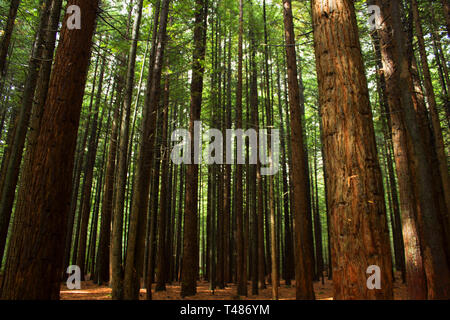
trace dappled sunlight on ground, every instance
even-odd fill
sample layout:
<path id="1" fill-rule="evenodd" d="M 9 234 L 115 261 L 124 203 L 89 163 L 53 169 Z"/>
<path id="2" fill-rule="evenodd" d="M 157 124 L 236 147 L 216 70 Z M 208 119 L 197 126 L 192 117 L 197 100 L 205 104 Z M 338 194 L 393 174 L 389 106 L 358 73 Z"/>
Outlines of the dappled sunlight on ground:
<path id="1" fill-rule="evenodd" d="M 251 281 L 248 286 L 249 297 L 238 297 L 236 294 L 236 285 L 232 284 L 223 289 L 217 289 L 212 292 L 209 288 L 209 283 L 205 281 L 198 281 L 197 295 L 185 298 L 185 300 L 270 300 L 272 296 L 271 287 L 269 284 L 265 290 L 259 290 L 259 295 L 251 295 Z M 107 286 L 100 286 L 96 285 L 91 281 L 84 281 L 81 286 L 81 290 L 68 290 L 65 285 L 61 285 L 61 300 L 111 300 L 111 289 Z M 166 286 L 166 291 L 154 292 L 155 285 L 153 285 L 153 300 L 180 300 L 180 283 L 173 283 Z M 320 282 L 315 282 L 314 287 L 317 300 L 333 300 L 333 293 L 332 282 L 325 278 L 324 285 Z M 282 280 L 279 290 L 280 300 L 295 300 L 295 282 L 290 286 L 286 286 Z M 396 275 L 396 281 L 394 285 L 395 300 L 402 300 L 406 299 L 406 286 L 402 284 L 399 275 Z M 140 295 L 142 301 L 146 296 L 146 290 L 141 288 Z"/>

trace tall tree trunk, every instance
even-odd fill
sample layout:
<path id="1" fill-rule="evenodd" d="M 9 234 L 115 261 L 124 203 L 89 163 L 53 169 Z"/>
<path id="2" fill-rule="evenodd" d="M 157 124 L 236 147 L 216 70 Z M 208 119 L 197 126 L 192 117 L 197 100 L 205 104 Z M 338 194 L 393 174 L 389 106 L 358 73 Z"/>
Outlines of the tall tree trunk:
<path id="1" fill-rule="evenodd" d="M 287 168 L 286 142 L 284 123 L 284 109 L 282 104 L 281 89 L 280 71 L 277 64 L 277 86 L 279 94 L 278 95 L 278 108 L 280 119 L 280 133 L 281 155 L 282 177 L 282 197 L 284 213 L 284 277 L 286 285 L 291 285 L 291 281 L 294 274 L 294 255 L 292 243 L 292 233 L 290 221 L 290 216 L 291 212 L 290 208 L 290 204 Z M 262 225 L 260 230 L 263 230 Z M 278 52 L 277 54 L 277 61 L 278 59 Z"/>
<path id="2" fill-rule="evenodd" d="M 393 299 L 392 274 L 392 265 L 381 172 L 378 162 L 374 130 L 367 83 L 365 75 L 359 40 L 354 4 L 350 0 L 324 1 L 313 0 L 312 6 L 316 60 L 324 136 L 324 146 L 329 188 L 329 202 L 331 230 L 334 292 L 334 299 Z M 367 280 L 366 270 L 373 265 L 378 266 L 382 283 L 381 289 L 370 290 L 366 284 Z"/>
<path id="3" fill-rule="evenodd" d="M 116 164 L 117 147 L 119 127 L 120 105 L 123 103 L 122 99 L 123 83 L 118 76 L 116 79 L 117 87 L 116 99 L 114 109 L 113 119 L 111 129 L 111 134 L 109 144 L 108 157 L 106 165 L 104 188 L 102 200 L 102 206 L 100 232 L 98 249 L 97 262 L 98 284 L 100 285 L 109 281 L 110 277 L 109 273 L 110 257 L 111 227 L 111 222 L 113 207 L 113 199 L 115 178 Z"/>
<path id="4" fill-rule="evenodd" d="M 401 94 L 401 102 L 404 108 L 406 129 L 411 137 L 412 147 L 413 169 L 415 173 L 416 181 L 417 197 L 420 203 L 420 210 L 418 210 L 418 220 L 421 227 L 421 245 L 426 274 L 429 299 L 444 299 L 449 297 L 449 284 L 450 278 L 449 271 L 446 259 L 446 255 L 443 245 L 442 231 L 438 221 L 436 206 L 433 195 L 429 190 L 433 190 L 432 172 L 428 165 L 425 143 L 419 129 L 413 104 L 410 92 L 410 75 L 408 62 L 406 58 L 405 37 L 402 27 L 399 2 L 393 1 L 391 7 L 390 13 L 392 20 L 394 42 L 397 49 L 395 55 L 399 70 L 399 86 Z"/>
<path id="5" fill-rule="evenodd" d="M 259 244 L 260 234 L 265 230 L 258 225 L 259 218 L 258 213 L 259 212 L 257 203 L 258 199 L 257 192 L 257 181 L 261 179 L 260 172 L 260 162 L 255 165 L 249 165 L 249 190 L 248 190 L 251 200 L 252 228 L 251 232 L 253 237 L 252 240 L 252 256 L 254 260 L 250 265 L 252 269 L 252 295 L 258 295 L 258 287 L 261 287 L 264 283 L 264 270 L 259 267 L 264 265 L 263 260 L 264 256 L 259 249 Z M 250 76 L 250 110 L 251 114 L 249 127 L 255 130 L 258 130 L 258 102 L 257 63 L 256 59 L 257 47 L 256 37 L 253 30 L 254 22 L 254 17 L 252 12 L 249 31 L 250 45 Z M 262 282 L 260 273 L 262 270 Z"/>
<path id="6" fill-rule="evenodd" d="M 166 235 L 166 229 L 168 212 L 167 201 L 169 192 L 167 181 L 169 172 L 169 148 L 167 139 L 168 135 L 169 91 L 169 75 L 168 72 L 165 76 L 163 111 L 163 120 L 161 144 L 161 160 L 162 164 L 161 183 L 159 208 L 158 219 L 158 240 L 157 263 L 157 283 L 155 291 L 165 291 L 167 278 L 165 277 L 166 273 L 168 255 L 167 254 L 168 249 Z"/>
<path id="7" fill-rule="evenodd" d="M 164 0 L 162 4 L 157 46 L 155 53 L 155 61 L 151 75 L 151 87 L 147 88 L 146 99 L 144 103 L 143 118 L 142 122 L 143 130 L 136 169 L 136 180 L 134 184 L 134 193 L 131 211 L 128 243 L 125 270 L 124 291 L 126 299 L 139 299 L 140 279 L 142 277 L 145 240 L 145 223 L 147 214 L 149 194 L 151 166 L 153 155 L 153 149 L 155 138 L 156 116 L 160 99 L 161 91 L 161 74 L 164 61 L 164 53 L 166 41 L 166 32 L 170 0 Z"/>
<path id="8" fill-rule="evenodd" d="M 278 299 L 278 287 L 279 283 L 278 270 L 278 245 L 275 221 L 274 186 L 274 179 L 273 174 L 268 176 L 269 182 L 269 205 L 271 224 L 271 230 L 270 228 L 271 236 L 272 282 L 272 298 L 276 300 Z M 272 119 L 271 115 L 272 111 L 270 88 L 270 84 L 268 63 L 269 55 L 268 46 L 264 46 L 264 61 L 265 59 L 264 68 L 265 79 L 266 99 L 266 110 L 267 124 L 269 137 L 271 137 Z M 264 43 L 268 44 L 268 38 L 266 20 L 266 4 L 264 0 L 263 5 L 264 35 Z M 269 157 L 273 158 L 271 141 L 273 140 L 268 138 L 268 149 Z M 275 165 L 272 162 L 271 165 Z"/>
<path id="9" fill-rule="evenodd" d="M 181 297 L 196 295 L 196 282 L 198 275 L 198 254 L 197 211 L 198 206 L 197 202 L 198 188 L 198 165 L 194 161 L 194 147 L 192 143 L 190 153 L 191 164 L 187 165 L 185 181 L 186 188 L 185 203 L 184 237 L 183 246 L 182 279 L 181 292 Z M 193 36 L 194 46 L 192 69 L 191 94 L 190 111 L 189 134 L 192 142 L 194 141 L 194 121 L 200 120 L 200 114 L 202 101 L 203 83 L 204 66 L 206 43 L 207 13 L 207 0 L 195 0 L 195 7 L 194 38 Z"/>
<path id="10" fill-rule="evenodd" d="M 128 59 L 128 64 L 121 124 L 120 133 L 120 141 L 117 168 L 117 173 L 116 190 L 114 211 L 111 248 L 112 252 L 111 258 L 112 258 L 112 299 L 122 299 L 124 296 L 124 282 L 123 275 L 124 269 L 123 265 L 122 250 L 123 219 L 127 176 L 128 160 L 128 156 L 129 130 L 133 88 L 134 88 L 135 67 L 138 41 L 142 14 L 143 0 L 139 0 L 136 9 L 136 14 L 133 25 L 132 38 Z"/>
<path id="11" fill-rule="evenodd" d="M 419 49 L 426 93 L 431 119 L 434 136 L 434 140 L 440 172 L 445 199 L 446 211 L 439 213 L 443 216 L 444 230 L 450 232 L 450 182 L 448 170 L 447 158 L 440 121 L 437 109 L 436 99 L 434 91 L 429 67 L 427 57 L 427 53 L 425 47 L 423 31 L 420 19 L 418 6 L 416 0 L 411 0 L 415 28 L 417 35 Z M 446 253 L 450 255 L 450 251 Z"/>
<path id="12" fill-rule="evenodd" d="M 32 159 L 33 166 L 28 172 L 23 172 L 10 243 L 1 293 L 1 299 L 57 299 L 59 295 L 60 277 L 63 266 L 64 243 L 71 190 L 71 180 L 66 178 L 72 174 L 77 133 L 86 78 L 96 17 L 98 1 L 70 0 L 67 5 L 78 5 L 83 13 L 83 30 L 67 30 L 67 17 L 64 21 L 45 108 L 42 118 L 42 124 Z M 30 243 L 36 244 L 30 247 Z"/>
<path id="13" fill-rule="evenodd" d="M 242 166 L 238 164 L 236 166 L 236 175 L 235 179 L 236 187 L 235 201 L 236 227 L 236 241 L 237 257 L 236 261 L 237 273 L 237 294 L 247 296 L 247 285 L 245 280 L 246 276 L 244 274 L 244 265 L 245 261 L 244 252 L 243 225 L 243 197 Z M 236 129 L 242 129 L 242 91 L 243 75 L 242 76 L 243 63 L 243 0 L 239 0 L 239 32 L 238 55 L 238 75 L 236 97 Z"/>
<path id="14" fill-rule="evenodd" d="M 78 247 L 75 247 L 74 250 L 78 250 L 77 254 L 76 265 L 80 266 L 81 274 L 81 279 L 84 280 L 85 270 L 86 247 L 91 205 L 91 197 L 95 162 L 97 151 L 97 133 L 98 115 L 100 106 L 104 75 L 106 64 L 106 59 L 104 55 L 100 71 L 97 93 L 95 105 L 93 112 L 94 112 L 88 146 L 88 152 L 86 158 L 86 162 L 84 174 L 83 193 L 83 201 L 81 205 L 80 216 L 81 214 L 79 237 Z"/>
<path id="15" fill-rule="evenodd" d="M 379 27 L 378 31 L 380 43 L 379 48 L 381 55 L 383 67 L 383 76 L 386 83 L 385 91 L 388 103 L 395 162 L 399 188 L 403 235 L 406 261 L 406 280 L 408 284 L 408 297 L 411 299 L 425 299 L 427 290 L 421 249 L 420 244 L 419 230 L 416 219 L 417 213 L 417 200 L 414 193 L 414 183 L 410 165 L 412 162 L 409 152 L 408 133 L 406 129 L 404 107 L 401 103 L 401 96 L 398 89 L 400 80 L 398 72 L 400 71 L 396 63 L 395 56 L 395 44 L 392 34 L 393 26 L 390 12 L 394 1 L 386 0 L 377 0 L 373 2 L 382 9 L 382 13 L 381 18 L 383 22 Z"/>
<path id="16" fill-rule="evenodd" d="M 314 140 L 313 167 L 314 179 L 311 180 L 313 184 L 314 198 L 314 225 L 315 247 L 316 266 L 317 276 L 318 281 L 321 277 L 323 283 L 323 267 L 324 263 L 323 259 L 322 236 L 322 226 L 320 214 L 319 201 L 318 191 L 317 156 L 317 148 L 316 141 L 317 143 L 316 132 L 314 128 Z"/>
<path id="17" fill-rule="evenodd" d="M 230 258 L 230 229 L 231 207 L 231 164 L 225 164 L 224 167 L 224 205 L 223 210 L 224 218 L 224 227 L 223 231 L 224 235 L 224 243 L 223 247 L 224 253 L 224 279 L 225 285 L 231 281 L 230 266 L 231 259 Z M 232 101 L 231 91 L 232 84 L 231 79 L 232 75 L 231 62 L 232 51 L 231 53 L 232 46 L 231 29 L 228 38 L 227 75 L 227 85 L 226 89 L 227 93 L 227 97 L 225 117 L 225 125 L 227 129 L 231 127 L 231 117 Z M 224 152 L 224 156 L 226 159 L 226 152 Z"/>
<path id="18" fill-rule="evenodd" d="M 291 145 L 291 162 L 292 200 L 292 208 L 294 213 L 295 247 L 295 259 L 296 299 L 314 299 L 314 293 L 312 279 L 313 275 L 307 271 L 312 269 L 313 260 L 311 261 L 310 251 L 307 247 L 308 242 L 308 234 L 307 230 L 308 222 L 308 202 L 310 201 L 307 191 L 308 185 L 305 167 L 308 166 L 304 151 L 302 120 L 300 109 L 300 96 L 298 80 L 295 44 L 295 40 L 291 2 L 290 0 L 283 0 L 284 14 L 284 25 L 285 33 L 289 97 L 291 133 L 290 137 Z"/>
<path id="19" fill-rule="evenodd" d="M 56 29 L 52 32 L 48 33 L 47 29 L 56 24 L 50 20 L 50 16 L 55 21 L 59 21 L 59 12 L 55 15 L 56 9 L 61 9 L 61 0 L 46 0 L 43 4 L 40 12 L 39 25 L 35 37 L 27 72 L 27 77 L 25 83 L 24 92 L 21 100 L 20 109 L 15 129 L 14 137 L 12 145 L 9 149 L 10 154 L 6 166 L 5 176 L 3 178 L 0 196 L 0 256 L 3 256 L 8 228 L 14 201 L 16 188 L 17 184 L 28 127 L 33 104 L 33 100 L 40 73 L 41 63 L 41 59 L 49 59 L 48 53 L 53 51 L 55 43 L 51 41 L 47 42 L 45 41 L 56 37 Z M 44 48 L 47 56 L 43 56 Z"/>

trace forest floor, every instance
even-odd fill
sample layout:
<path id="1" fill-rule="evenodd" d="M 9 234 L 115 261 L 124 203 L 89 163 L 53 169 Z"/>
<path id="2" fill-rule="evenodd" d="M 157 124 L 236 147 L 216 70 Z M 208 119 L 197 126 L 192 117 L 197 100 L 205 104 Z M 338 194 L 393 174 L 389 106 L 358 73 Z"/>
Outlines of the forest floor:
<path id="1" fill-rule="evenodd" d="M 224 289 L 217 289 L 212 292 L 209 288 L 209 283 L 205 281 L 199 281 L 197 287 L 197 295 L 185 298 L 187 300 L 270 300 L 272 296 L 271 291 L 271 287 L 269 284 L 265 290 L 259 290 L 259 295 L 251 295 L 251 283 L 248 284 L 249 297 L 240 297 L 236 296 L 236 285 L 230 284 Z M 111 289 L 107 286 L 99 286 L 90 281 L 84 281 L 81 285 L 82 290 L 68 290 L 65 285 L 61 285 L 61 300 L 111 300 Z M 153 300 L 180 300 L 180 283 L 173 283 L 166 286 L 166 291 L 156 292 L 152 289 Z M 317 300 L 333 300 L 333 293 L 332 282 L 325 277 L 325 282 L 315 282 L 314 287 Z M 406 300 L 406 285 L 401 282 L 400 274 L 396 274 L 396 280 L 394 284 L 394 292 L 395 300 Z M 279 291 L 280 300 L 295 300 L 295 282 L 290 286 L 286 286 L 282 281 Z M 141 300 L 145 299 L 146 293 L 145 289 L 141 289 L 140 296 Z"/>

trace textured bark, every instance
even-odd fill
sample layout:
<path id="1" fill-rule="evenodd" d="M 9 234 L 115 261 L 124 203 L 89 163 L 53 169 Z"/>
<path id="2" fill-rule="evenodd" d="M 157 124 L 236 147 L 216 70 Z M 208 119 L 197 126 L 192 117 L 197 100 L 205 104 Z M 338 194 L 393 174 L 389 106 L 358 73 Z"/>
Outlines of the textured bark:
<path id="1" fill-rule="evenodd" d="M 48 59 L 48 56 L 43 56 L 44 48 L 47 53 L 54 50 L 54 42 L 45 42 L 46 39 L 56 38 L 56 31 L 51 32 L 48 36 L 47 28 L 51 27 L 54 23 L 49 19 L 59 20 L 59 15 L 54 14 L 56 8 L 61 8 L 61 0 L 46 0 L 43 4 L 40 13 L 39 24 L 34 41 L 30 59 L 28 64 L 27 77 L 25 83 L 24 92 L 21 100 L 20 109 L 14 131 L 14 137 L 12 145 L 8 151 L 10 153 L 6 167 L 5 175 L 3 178 L 0 196 L 0 256 L 2 256 L 5 246 L 7 233 L 13 206 L 15 195 L 26 137 L 33 104 L 33 100 L 40 73 L 41 63 L 42 58 Z M 53 6 L 53 15 L 52 12 L 52 4 Z"/>
<path id="2" fill-rule="evenodd" d="M 194 163 L 194 147 L 192 142 L 191 147 L 191 164 L 187 165 L 185 181 L 186 188 L 185 201 L 185 215 L 184 228 L 183 251 L 182 274 L 181 297 L 196 295 L 196 282 L 198 275 L 198 244 L 197 221 L 198 169 L 198 165 Z M 191 96 L 190 109 L 189 132 L 192 141 L 194 141 L 194 121 L 200 120 L 200 115 L 202 100 L 204 66 L 206 43 L 207 13 L 207 0 L 195 0 L 194 44 L 194 49 L 192 67 Z"/>
<path id="3" fill-rule="evenodd" d="M 392 274 L 392 266 L 381 172 L 378 162 L 374 130 L 366 77 L 363 64 L 353 1 L 346 0 L 330 1 L 320 1 L 314 0 L 312 5 L 316 60 L 324 137 L 324 146 L 329 188 L 329 201 L 332 249 L 334 299 L 393 299 Z M 369 290 L 366 285 L 367 280 L 366 269 L 372 265 L 379 265 L 382 287 L 378 290 Z"/>
<path id="4" fill-rule="evenodd" d="M 72 175 L 77 131 L 79 122 L 83 93 L 91 50 L 91 44 L 96 18 L 98 1 L 72 0 L 67 5 L 78 5 L 84 13 L 84 30 L 68 30 L 64 20 L 52 76 L 50 82 L 46 105 L 42 118 L 41 131 L 37 139 L 36 148 L 31 160 L 34 164 L 30 170 L 23 173 L 19 194 L 23 195 L 17 205 L 8 254 L 1 294 L 1 299 L 57 299 L 59 295 L 59 281 L 63 266 L 64 243 L 71 190 L 71 180 L 66 178 Z"/>
<path id="5" fill-rule="evenodd" d="M 307 246 L 308 242 L 308 202 L 310 201 L 307 191 L 308 186 L 306 173 L 307 161 L 305 157 L 301 114 L 300 109 L 300 92 L 299 90 L 295 46 L 295 38 L 293 24 L 292 9 L 290 0 L 283 0 L 284 14 L 284 27 L 285 31 L 289 97 L 291 136 L 290 134 L 291 152 L 291 163 L 292 199 L 292 206 L 294 217 L 295 251 L 295 259 L 296 299 L 314 299 L 314 293 L 312 280 L 313 274 L 307 271 L 313 269 L 313 262 Z"/>
<path id="6" fill-rule="evenodd" d="M 397 48 L 395 56 L 399 69 L 399 84 L 401 95 L 401 101 L 404 108 L 405 118 L 405 124 L 408 132 L 411 136 L 412 145 L 411 150 L 413 161 L 413 169 L 416 181 L 415 185 L 417 197 L 420 203 L 420 210 L 418 210 L 418 218 L 421 235 L 421 245 L 427 280 L 428 294 L 428 299 L 444 299 L 449 297 L 449 286 L 450 276 L 443 246 L 442 231 L 441 227 L 438 222 L 438 216 L 437 208 L 434 197 L 430 190 L 433 190 L 432 174 L 432 170 L 429 166 L 426 144 L 424 138 L 417 122 L 420 117 L 416 118 L 413 102 L 410 92 L 411 88 L 409 67 L 405 45 L 405 36 L 402 28 L 399 2 L 395 1 L 392 3 L 390 11 L 394 33 L 394 42 Z"/>
<path id="7" fill-rule="evenodd" d="M 419 230 L 416 219 L 417 213 L 417 200 L 414 193 L 413 181 L 413 177 L 410 165 L 412 161 L 411 157 L 408 151 L 410 143 L 405 123 L 405 119 L 404 106 L 402 106 L 400 93 L 398 89 L 399 85 L 399 68 L 395 59 L 395 45 L 393 41 L 392 30 L 392 21 L 390 16 L 392 1 L 388 0 L 377 0 L 373 2 L 382 9 L 382 22 L 378 30 L 383 68 L 383 74 L 386 84 L 385 92 L 388 104 L 394 151 L 400 198 L 400 205 L 402 217 L 402 227 L 404 243 L 406 263 L 406 280 L 408 284 L 408 297 L 411 299 L 425 299 L 427 290 L 421 249 L 420 244 Z"/>

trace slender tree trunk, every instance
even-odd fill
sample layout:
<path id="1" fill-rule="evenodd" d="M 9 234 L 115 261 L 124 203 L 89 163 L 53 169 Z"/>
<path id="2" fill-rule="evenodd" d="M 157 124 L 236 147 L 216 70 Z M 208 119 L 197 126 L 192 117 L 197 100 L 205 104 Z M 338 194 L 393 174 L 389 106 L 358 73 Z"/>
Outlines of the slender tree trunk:
<path id="1" fill-rule="evenodd" d="M 237 294 L 247 296 L 247 285 L 245 281 L 244 268 L 245 259 L 244 254 L 243 222 L 243 197 L 242 166 L 238 164 L 236 166 L 236 175 L 235 179 L 236 189 L 235 197 L 236 231 L 236 241 L 237 257 L 236 261 L 237 283 Z M 236 98 L 236 129 L 242 129 L 242 87 L 243 77 L 242 73 L 243 63 L 243 8 L 243 0 L 239 0 L 239 32 L 238 55 L 238 74 Z"/>
<path id="2" fill-rule="evenodd" d="M 122 253 L 123 213 L 124 209 L 127 175 L 128 161 L 128 145 L 131 108 L 134 84 L 136 56 L 142 14 L 143 0 L 139 0 L 136 9 L 136 14 L 133 26 L 132 37 L 132 42 L 130 48 L 128 60 L 128 65 L 126 81 L 120 133 L 120 141 L 117 168 L 116 194 L 115 199 L 111 248 L 112 252 L 112 281 L 111 283 L 113 291 L 112 296 L 113 299 L 120 299 L 124 298 L 124 282 L 123 275 L 124 271 Z"/>
<path id="3" fill-rule="evenodd" d="M 165 77 L 163 111 L 163 120 L 161 144 L 161 160 L 162 164 L 161 183 L 160 197 L 158 219 L 158 240 L 157 263 L 157 283 L 155 291 L 165 291 L 167 278 L 165 277 L 166 273 L 168 255 L 167 254 L 168 249 L 166 235 L 166 229 L 168 212 L 167 201 L 169 192 L 167 183 L 169 166 L 169 148 L 167 139 L 168 135 L 169 93 L 169 73 Z"/>
<path id="4" fill-rule="evenodd" d="M 251 199 L 252 227 L 252 256 L 254 260 L 250 265 L 252 269 L 252 295 L 258 295 L 258 287 L 264 286 L 264 269 L 260 269 L 260 265 L 264 266 L 263 260 L 264 256 L 259 249 L 259 239 L 261 238 L 264 228 L 259 228 L 258 224 L 259 216 L 259 212 L 257 203 L 258 199 L 257 192 L 257 181 L 261 179 L 260 172 L 260 164 L 258 161 L 257 165 L 249 165 L 250 169 L 249 173 L 249 185 L 250 189 L 249 191 Z M 251 14 L 251 25 L 249 29 L 250 47 L 251 52 L 250 53 L 251 58 L 250 61 L 250 110 L 251 114 L 249 127 L 255 130 L 258 130 L 258 98 L 257 67 L 256 54 L 257 50 L 256 37 L 253 31 L 254 19 L 253 14 Z M 262 283 L 260 274 L 259 274 L 262 270 Z"/>
<path id="5" fill-rule="evenodd" d="M 191 164 L 187 165 L 185 181 L 186 186 L 185 205 L 184 237 L 183 246 L 182 278 L 181 293 L 181 297 L 196 295 L 196 282 L 198 275 L 198 253 L 197 211 L 198 206 L 197 202 L 198 188 L 198 165 L 194 161 L 194 147 L 192 143 L 190 153 Z M 189 134 L 192 142 L 194 141 L 194 121 L 200 120 L 200 115 L 202 100 L 204 66 L 206 43 L 207 13 L 207 0 L 195 0 L 195 7 L 194 38 L 193 36 L 194 47 L 192 71 L 191 92 L 190 113 Z"/>
<path id="6" fill-rule="evenodd" d="M 170 0 L 164 0 L 162 4 L 160 23 L 158 34 L 158 40 L 155 55 L 155 62 L 151 76 L 151 87 L 147 88 L 146 102 L 144 102 L 143 121 L 143 130 L 136 169 L 136 180 L 134 186 L 135 192 L 133 198 L 130 220 L 129 234 L 125 273 L 124 289 L 125 299 L 139 299 L 140 279 L 142 277 L 145 240 L 145 223 L 148 207 L 151 167 L 153 156 L 153 148 L 155 139 L 156 115 L 160 99 L 161 91 L 161 75 L 164 59 L 164 53 L 166 41 L 166 32 Z"/>
<path id="7" fill-rule="evenodd" d="M 439 116 L 437 109 L 436 98 L 434 92 L 430 71 L 427 58 L 427 53 L 425 47 L 423 31 L 420 19 L 418 6 L 416 0 L 411 0 L 415 28 L 417 35 L 419 49 L 426 93 L 431 119 L 434 136 L 434 140 L 437 156 L 445 199 L 446 211 L 439 213 L 443 216 L 444 230 L 449 231 L 450 229 L 450 182 L 448 170 L 447 158 Z"/>
<path id="8" fill-rule="evenodd" d="M 102 200 L 102 208 L 98 253 L 97 261 L 98 283 L 100 285 L 109 281 L 110 277 L 109 272 L 110 258 L 111 222 L 113 207 L 113 200 L 116 165 L 117 143 L 119 128 L 120 105 L 122 104 L 122 97 L 123 84 L 118 76 L 116 80 L 117 86 L 117 91 L 110 137 L 108 156 L 106 167 L 104 188 Z"/>
<path id="9" fill-rule="evenodd" d="M 224 206 L 223 210 L 224 218 L 224 227 L 223 231 L 224 235 L 224 243 L 223 247 L 224 253 L 224 279 L 225 285 L 231 281 L 230 266 L 231 259 L 230 258 L 230 229 L 231 207 L 231 164 L 224 164 Z M 225 121 L 226 129 L 231 128 L 231 114 L 232 102 L 231 89 L 232 85 L 231 80 L 232 75 L 231 60 L 232 53 L 231 52 L 232 46 L 231 29 L 228 39 L 227 74 L 227 100 L 226 104 Z M 224 151 L 224 157 L 226 157 L 226 153 Z"/>
<path id="10" fill-rule="evenodd" d="M 311 179 L 314 185 L 313 190 L 315 192 L 314 197 L 314 224 L 315 246 L 316 265 L 317 275 L 317 281 L 321 278 L 323 279 L 323 267 L 324 263 L 323 259 L 322 236 L 322 224 L 320 215 L 319 200 L 318 194 L 317 167 L 317 153 L 316 136 L 316 132 L 314 129 L 314 140 L 313 167 L 314 179 Z"/>
<path id="11" fill-rule="evenodd" d="M 305 167 L 308 165 L 305 157 L 303 137 L 302 120 L 300 110 L 300 95 L 298 81 L 295 45 L 295 39 L 291 4 L 291 0 L 283 0 L 284 14 L 284 25 L 285 33 L 289 96 L 290 114 L 291 133 L 290 137 L 291 141 L 292 164 L 290 169 L 291 173 L 292 189 L 292 208 L 294 213 L 295 247 L 296 248 L 295 257 L 296 299 L 314 299 L 314 293 L 312 279 L 313 275 L 307 271 L 312 269 L 312 263 L 307 246 L 308 242 L 307 230 L 308 220 L 308 209 L 307 204 L 310 200 L 307 193 L 308 184 Z"/>
<path id="12" fill-rule="evenodd" d="M 93 121 L 90 134 L 88 146 L 88 152 L 86 158 L 86 164 L 84 173 L 83 194 L 83 200 L 80 212 L 81 217 L 80 224 L 81 226 L 78 237 L 79 237 L 78 247 L 75 247 L 74 250 L 78 250 L 77 254 L 76 265 L 80 266 L 81 274 L 81 279 L 84 280 L 85 272 L 86 245 L 91 207 L 91 199 L 94 170 L 97 148 L 98 115 L 100 106 L 104 75 L 106 64 L 106 59 L 103 57 L 99 78 L 96 100 L 94 110 Z"/>

